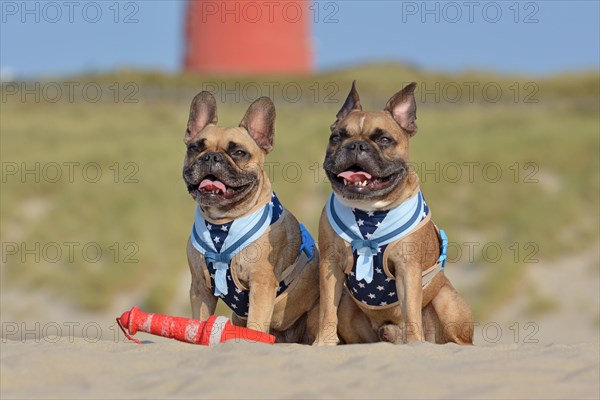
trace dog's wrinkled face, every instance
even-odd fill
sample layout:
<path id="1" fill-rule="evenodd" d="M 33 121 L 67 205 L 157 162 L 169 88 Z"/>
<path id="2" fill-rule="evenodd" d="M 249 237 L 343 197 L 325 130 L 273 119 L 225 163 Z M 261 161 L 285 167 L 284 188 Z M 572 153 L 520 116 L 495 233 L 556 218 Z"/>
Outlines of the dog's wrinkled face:
<path id="1" fill-rule="evenodd" d="M 217 126 L 216 101 L 209 92 L 200 92 L 192 102 L 188 124 L 184 140 L 187 147 L 183 171 L 183 177 L 188 191 L 197 203 L 203 207 L 218 210 L 219 217 L 239 215 L 252 207 L 252 200 L 257 200 L 255 195 L 263 189 L 265 177 L 262 170 L 265 156 L 272 148 L 274 132 L 275 109 L 270 99 L 264 97 L 257 100 L 250 106 L 239 127 L 227 128 Z"/>
<path id="2" fill-rule="evenodd" d="M 336 194 L 348 203 L 356 206 L 374 205 L 370 208 L 378 208 L 377 204 L 385 205 L 391 203 L 398 195 L 409 172 L 408 165 L 408 141 L 416 132 L 416 105 L 413 92 L 417 84 L 411 83 L 389 100 L 384 111 L 374 112 L 363 112 L 358 94 L 353 83 L 352 89 L 332 126 L 324 164 L 324 168 Z"/>

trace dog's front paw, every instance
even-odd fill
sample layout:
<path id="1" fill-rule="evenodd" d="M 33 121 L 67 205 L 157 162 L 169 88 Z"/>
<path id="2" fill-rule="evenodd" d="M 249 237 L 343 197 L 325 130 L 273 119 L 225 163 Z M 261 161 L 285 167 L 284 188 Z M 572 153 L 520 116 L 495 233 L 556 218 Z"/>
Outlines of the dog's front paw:
<path id="1" fill-rule="evenodd" d="M 379 328 L 378 333 L 379 339 L 384 342 L 390 342 L 388 343 L 398 344 L 403 342 L 402 337 L 402 331 L 399 326 L 393 324 L 389 324 L 383 326 Z"/>
<path id="2" fill-rule="evenodd" d="M 334 338 L 330 335 L 329 337 L 326 337 L 322 339 L 322 337 L 317 337 L 317 339 L 313 342 L 313 346 L 334 346 L 338 345 L 340 341 L 337 335 L 336 334 Z"/>
<path id="3" fill-rule="evenodd" d="M 314 341 L 313 346 L 336 346 L 338 343 L 331 341 L 321 341 L 315 340 L 315 343 Z"/>

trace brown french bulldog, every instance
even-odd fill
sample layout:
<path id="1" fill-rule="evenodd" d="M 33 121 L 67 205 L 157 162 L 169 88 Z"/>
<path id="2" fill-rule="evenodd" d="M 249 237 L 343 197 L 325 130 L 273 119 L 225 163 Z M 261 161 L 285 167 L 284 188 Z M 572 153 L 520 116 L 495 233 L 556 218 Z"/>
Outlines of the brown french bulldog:
<path id="1" fill-rule="evenodd" d="M 188 261 L 192 277 L 190 295 L 193 319 L 205 320 L 214 313 L 219 297 L 233 310 L 232 320 L 234 324 L 273 334 L 279 342 L 313 343 L 318 324 L 318 270 L 319 254 L 310 236 L 291 213 L 284 209 L 272 190 L 271 183 L 263 169 L 265 157 L 273 147 L 275 110 L 272 100 L 263 96 L 251 104 L 238 127 L 226 128 L 217 125 L 216 101 L 209 92 L 201 92 L 192 101 L 184 141 L 187 147 L 183 170 L 183 175 L 188 191 L 198 204 L 194 224 L 187 247 Z"/>
<path id="2" fill-rule="evenodd" d="M 415 82 L 410 84 L 390 98 L 383 111 L 369 112 L 362 110 L 358 93 L 354 84 L 332 127 L 324 163 L 324 169 L 334 192 L 322 212 L 319 229 L 321 306 L 319 328 L 316 345 L 334 345 L 338 343 L 367 343 L 381 340 L 396 343 L 427 341 L 439 343 L 453 342 L 461 344 L 472 344 L 473 322 L 470 308 L 453 287 L 444 272 L 447 237 L 432 223 L 431 214 L 420 190 L 418 176 L 409 167 L 409 140 L 416 132 L 416 105 L 414 97 Z"/>

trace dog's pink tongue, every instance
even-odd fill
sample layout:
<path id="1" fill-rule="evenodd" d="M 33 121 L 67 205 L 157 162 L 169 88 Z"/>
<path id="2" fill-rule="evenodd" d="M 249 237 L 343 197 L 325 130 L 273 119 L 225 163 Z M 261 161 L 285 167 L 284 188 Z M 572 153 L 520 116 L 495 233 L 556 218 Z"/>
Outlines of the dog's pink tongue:
<path id="1" fill-rule="evenodd" d="M 213 181 L 209 179 L 205 179 L 199 184 L 199 189 L 205 189 L 209 191 L 212 191 L 219 190 L 223 193 L 227 192 L 226 191 L 226 186 L 221 182 L 217 180 Z"/>
<path id="2" fill-rule="evenodd" d="M 373 177 L 368 173 L 363 171 L 345 171 L 343 172 L 338 174 L 337 176 L 342 178 L 349 182 L 357 182 L 357 181 L 361 182 L 365 180 L 369 180 Z"/>

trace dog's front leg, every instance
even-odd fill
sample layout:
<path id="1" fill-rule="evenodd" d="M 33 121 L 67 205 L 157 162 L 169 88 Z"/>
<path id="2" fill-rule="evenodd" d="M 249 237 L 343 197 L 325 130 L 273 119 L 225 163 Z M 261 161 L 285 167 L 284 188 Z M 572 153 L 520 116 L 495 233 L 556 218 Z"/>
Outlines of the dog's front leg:
<path id="1" fill-rule="evenodd" d="M 258 331 L 268 333 L 270 329 L 276 295 L 278 284 L 274 275 L 260 279 L 254 279 L 250 282 L 249 297 L 249 307 L 247 327 Z"/>
<path id="2" fill-rule="evenodd" d="M 191 274 L 190 299 L 193 319 L 204 321 L 214 314 L 218 298 L 214 296 L 206 281 L 204 271 L 206 265 L 203 256 L 193 248 L 191 241 L 188 241 L 187 251 L 188 263 Z"/>
<path id="3" fill-rule="evenodd" d="M 396 268 L 396 288 L 404 322 L 404 334 L 407 343 L 424 341 L 422 318 L 422 299 L 423 295 L 422 286 L 422 275 L 418 266 L 411 266 L 409 262 Z"/>
<path id="4" fill-rule="evenodd" d="M 325 252 L 321 257 L 319 268 L 320 270 L 320 297 L 319 326 L 317 336 L 314 345 L 322 346 L 327 345 L 336 345 L 340 342 L 337 331 L 338 319 L 337 315 L 343 289 L 345 275 L 335 260 L 334 254 L 330 252 Z"/>
<path id="5" fill-rule="evenodd" d="M 190 291 L 190 299 L 192 311 L 192 318 L 196 320 L 205 321 L 215 312 L 217 302 L 217 298 L 208 289 L 204 281 L 205 280 L 194 279 L 194 275 L 192 275 L 192 281 Z"/>

